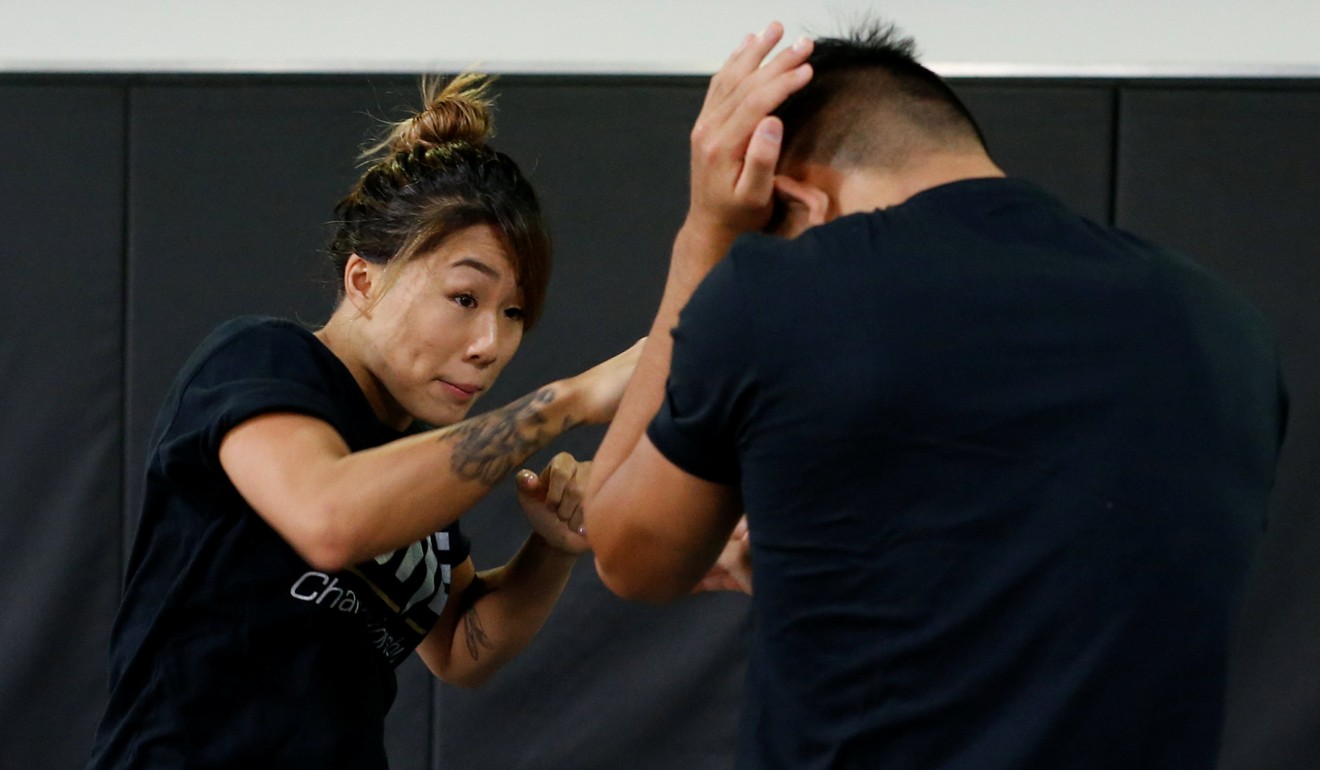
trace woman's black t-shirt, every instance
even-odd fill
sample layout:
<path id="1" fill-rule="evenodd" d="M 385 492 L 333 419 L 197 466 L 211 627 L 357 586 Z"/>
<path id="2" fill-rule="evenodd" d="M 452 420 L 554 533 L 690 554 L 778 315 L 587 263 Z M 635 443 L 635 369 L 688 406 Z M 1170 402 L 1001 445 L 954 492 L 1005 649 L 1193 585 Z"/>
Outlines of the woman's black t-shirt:
<path id="1" fill-rule="evenodd" d="M 153 433 L 146 474 L 143 511 L 111 640 L 110 698 L 89 767 L 96 768 L 255 767 L 384 768 L 383 719 L 396 693 L 394 669 L 432 628 L 448 591 L 451 567 L 468 558 L 468 543 L 456 525 L 410 546 L 332 575 L 313 569 L 242 499 L 219 464 L 218 446 L 228 431 L 249 418 L 268 412 L 298 412 L 324 420 L 337 430 L 353 452 L 378 446 L 405 435 L 380 423 L 349 371 L 313 334 L 296 324 L 276 319 L 240 318 L 222 325 L 194 352 L 169 393 Z"/>

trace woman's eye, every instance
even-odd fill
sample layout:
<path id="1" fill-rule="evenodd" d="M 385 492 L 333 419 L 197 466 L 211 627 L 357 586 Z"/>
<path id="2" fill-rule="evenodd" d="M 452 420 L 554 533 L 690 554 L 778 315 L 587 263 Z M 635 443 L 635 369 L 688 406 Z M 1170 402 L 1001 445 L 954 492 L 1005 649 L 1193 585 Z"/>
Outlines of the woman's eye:
<path id="1" fill-rule="evenodd" d="M 477 307 L 477 299 L 471 294 L 467 293 L 463 293 L 454 296 L 454 301 L 462 307 L 471 309 Z"/>
<path id="2" fill-rule="evenodd" d="M 525 312 L 520 308 L 513 307 L 505 310 L 505 314 L 507 318 L 521 322 L 525 320 Z"/>

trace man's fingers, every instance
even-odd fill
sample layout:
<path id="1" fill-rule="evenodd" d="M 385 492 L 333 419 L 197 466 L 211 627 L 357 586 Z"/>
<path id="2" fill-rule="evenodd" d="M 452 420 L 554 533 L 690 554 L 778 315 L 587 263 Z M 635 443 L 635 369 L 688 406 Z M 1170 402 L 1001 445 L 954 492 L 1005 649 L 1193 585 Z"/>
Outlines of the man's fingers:
<path id="1" fill-rule="evenodd" d="M 732 108 L 722 124 L 725 134 L 734 137 L 746 137 L 757 123 L 776 109 L 793 93 L 808 83 L 812 74 L 812 67 L 803 61 L 792 68 L 764 76 L 760 73 L 751 77 L 740 92 L 731 96 Z"/>
<path id="2" fill-rule="evenodd" d="M 747 94 L 754 93 L 770 81 L 792 71 L 808 61 L 815 42 L 806 37 L 801 37 L 791 46 L 784 49 L 762 65 L 760 57 L 750 66 L 732 66 L 721 70 L 712 79 L 703 108 L 703 116 L 719 122 L 747 100 Z M 759 55 L 762 59 L 769 49 L 765 47 Z"/>
<path id="3" fill-rule="evenodd" d="M 781 121 L 775 117 L 767 117 L 760 122 L 753 133 L 746 152 L 743 169 L 735 185 L 735 193 L 744 200 L 768 200 L 773 195 L 775 170 L 780 154 L 783 129 Z"/>
<path id="4" fill-rule="evenodd" d="M 739 44 L 730 54 L 725 63 L 721 68 L 722 70 L 734 63 L 743 52 L 756 40 L 757 36 L 755 33 L 746 33 Z"/>
<path id="5" fill-rule="evenodd" d="M 787 95 L 807 82 L 809 75 L 801 78 L 801 73 L 791 74 L 808 60 L 815 43 L 809 38 L 802 37 L 792 46 L 781 51 L 762 67 L 760 61 L 773 45 L 760 48 L 753 46 L 747 50 L 760 50 L 757 59 L 748 66 L 746 61 L 742 61 L 735 67 L 733 61 L 713 77 L 697 125 L 712 127 L 722 126 L 735 117 L 735 112 L 750 106 L 758 112 L 752 119 L 763 117 L 780 104 Z M 773 82 L 786 76 L 794 83 L 787 91 Z M 768 86 L 770 90 L 768 99 L 759 95 Z M 743 131 L 750 130 L 750 125 L 744 125 Z"/>
<path id="6" fill-rule="evenodd" d="M 712 78 L 706 100 L 707 104 L 736 88 L 746 76 L 758 69 L 766 56 L 782 38 L 784 31 L 783 26 L 777 21 L 773 21 L 759 34 L 746 36 L 722 67 Z"/>
<path id="7" fill-rule="evenodd" d="M 793 69 L 806 62 L 809 57 L 814 46 L 814 41 L 810 38 L 805 36 L 800 38 L 790 46 L 780 51 L 760 68 L 756 75 L 766 77 L 773 77 L 779 74 Z"/>
<path id="8" fill-rule="evenodd" d="M 766 80 L 760 80 L 754 90 L 730 97 L 728 115 L 694 129 L 693 148 L 694 159 L 708 165 L 722 161 L 746 163 L 748 150 L 759 140 L 756 135 L 766 119 L 789 95 L 803 87 L 811 79 L 812 71 L 809 64 L 802 64 Z M 757 154 L 752 160 L 763 163 L 772 146 L 776 160 L 778 156 L 778 139 L 769 144 L 761 137 Z M 756 168 L 755 182 L 760 185 L 762 168 Z M 776 126 L 782 131 L 782 124 L 776 122 Z"/>

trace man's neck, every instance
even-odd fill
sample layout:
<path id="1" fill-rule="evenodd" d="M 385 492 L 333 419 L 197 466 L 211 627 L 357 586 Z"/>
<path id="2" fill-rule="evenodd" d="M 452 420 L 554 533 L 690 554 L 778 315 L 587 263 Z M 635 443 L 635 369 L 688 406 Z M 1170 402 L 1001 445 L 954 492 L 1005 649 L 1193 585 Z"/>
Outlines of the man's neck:
<path id="1" fill-rule="evenodd" d="M 983 153 L 940 153 L 927 155 L 899 170 L 872 169 L 856 169 L 837 174 L 835 188 L 831 196 L 838 216 L 859 212 L 864 212 L 899 205 L 920 192 L 953 182 L 969 179 L 1005 176 L 1004 172 Z"/>

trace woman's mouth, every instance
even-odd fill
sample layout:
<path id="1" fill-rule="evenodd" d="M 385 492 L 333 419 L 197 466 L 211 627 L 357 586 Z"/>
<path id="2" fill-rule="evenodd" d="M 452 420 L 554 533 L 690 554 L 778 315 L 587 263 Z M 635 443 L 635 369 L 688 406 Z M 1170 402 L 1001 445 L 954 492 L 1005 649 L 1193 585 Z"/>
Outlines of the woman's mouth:
<path id="1" fill-rule="evenodd" d="M 482 389 L 480 385 L 465 383 L 455 383 L 441 379 L 439 381 L 452 396 L 461 401 L 465 401 L 473 399 Z"/>

